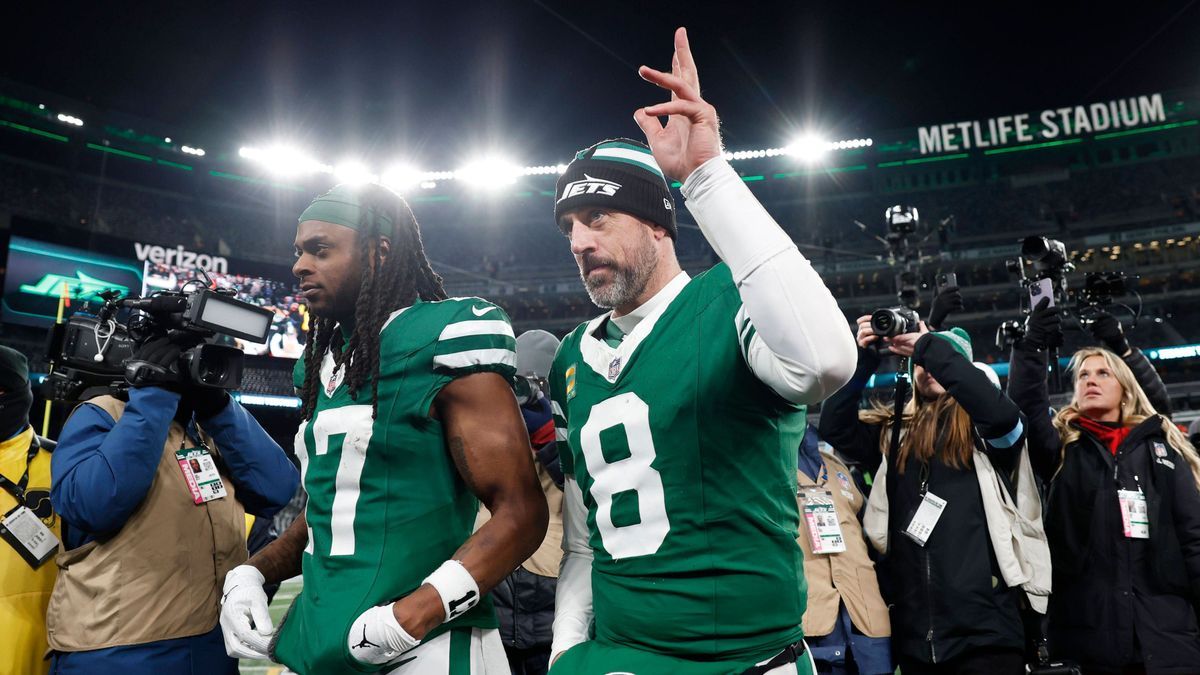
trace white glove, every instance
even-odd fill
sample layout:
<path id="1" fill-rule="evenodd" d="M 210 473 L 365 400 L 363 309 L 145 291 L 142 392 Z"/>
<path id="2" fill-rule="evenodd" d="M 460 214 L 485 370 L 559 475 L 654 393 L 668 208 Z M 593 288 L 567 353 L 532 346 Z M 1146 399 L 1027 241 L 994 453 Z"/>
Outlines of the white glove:
<path id="1" fill-rule="evenodd" d="M 268 610 L 268 601 L 262 586 L 266 580 L 257 568 L 244 564 L 228 571 L 224 583 L 220 622 L 227 654 L 234 658 L 268 659 L 267 651 L 274 629 Z"/>
<path id="2" fill-rule="evenodd" d="M 418 645 L 420 641 L 408 634 L 395 618 L 393 610 L 393 603 L 372 607 L 361 614 L 353 623 L 347 638 L 347 644 L 352 657 L 364 664 L 379 665 L 387 664 Z"/>

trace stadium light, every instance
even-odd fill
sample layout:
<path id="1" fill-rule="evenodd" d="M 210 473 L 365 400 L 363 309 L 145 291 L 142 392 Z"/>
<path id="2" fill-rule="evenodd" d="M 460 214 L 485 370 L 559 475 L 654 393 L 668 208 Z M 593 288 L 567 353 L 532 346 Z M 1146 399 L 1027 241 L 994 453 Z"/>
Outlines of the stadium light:
<path id="1" fill-rule="evenodd" d="M 333 168 L 319 162 L 306 153 L 290 146 L 282 145 L 274 145 L 266 148 L 243 147 L 239 149 L 239 156 L 260 165 L 268 172 L 283 176 L 290 176 L 315 173 L 333 173 Z"/>
<path id="2" fill-rule="evenodd" d="M 185 145 L 181 146 L 181 151 L 187 154 L 198 156 L 203 156 L 207 153 L 201 148 L 197 148 Z"/>
<path id="3" fill-rule="evenodd" d="M 171 143 L 172 141 L 173 140 L 169 137 L 165 137 L 164 140 L 165 143 Z"/>
<path id="4" fill-rule="evenodd" d="M 494 156 L 480 159 L 470 162 L 454 173 L 454 177 L 472 186 L 490 191 L 514 184 L 523 173 L 523 169 L 518 166 L 499 157 Z"/>
<path id="5" fill-rule="evenodd" d="M 379 178 L 371 173 L 369 169 L 360 162 L 352 161 L 345 161 L 340 163 L 334 168 L 333 173 L 336 180 L 340 183 L 345 183 L 357 185 L 376 182 Z"/>
<path id="6" fill-rule="evenodd" d="M 521 175 L 560 175 L 566 171 L 567 165 L 563 164 L 557 164 L 555 165 L 547 165 L 526 167 L 520 170 Z"/>
<path id="7" fill-rule="evenodd" d="M 807 134 L 800 137 L 787 146 L 786 153 L 806 163 L 814 163 L 819 161 L 831 150 L 831 143 L 811 134 Z"/>
<path id="8" fill-rule="evenodd" d="M 72 115 L 60 113 L 57 116 L 58 121 L 80 127 L 84 125 L 83 120 Z"/>
<path id="9" fill-rule="evenodd" d="M 380 182 L 383 186 L 400 193 L 404 192 L 422 181 L 423 173 L 411 166 L 404 164 L 396 164 L 385 170 L 380 178 Z"/>

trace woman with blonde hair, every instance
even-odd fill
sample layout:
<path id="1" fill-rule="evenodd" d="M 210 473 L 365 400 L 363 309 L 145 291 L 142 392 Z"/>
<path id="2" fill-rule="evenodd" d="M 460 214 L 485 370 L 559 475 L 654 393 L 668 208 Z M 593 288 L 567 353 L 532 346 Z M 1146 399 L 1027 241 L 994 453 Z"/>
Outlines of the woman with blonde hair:
<path id="1" fill-rule="evenodd" d="M 1046 378 L 1047 359 L 1042 338 L 1059 330 L 1056 313 L 1040 307 L 1030 318 L 1030 336 L 1013 347 L 1009 393 L 1027 415 L 1029 447 L 1035 466 L 1050 486 L 1045 521 L 1053 565 L 1053 590 L 1047 615 L 1051 654 L 1078 661 L 1087 673 L 1200 673 L 1200 626 L 1196 617 L 1200 601 L 1200 456 L 1181 431 L 1166 417 L 1159 415 L 1127 362 L 1106 348 L 1081 348 L 1070 360 L 1074 397 L 1057 415 L 1050 412 Z"/>

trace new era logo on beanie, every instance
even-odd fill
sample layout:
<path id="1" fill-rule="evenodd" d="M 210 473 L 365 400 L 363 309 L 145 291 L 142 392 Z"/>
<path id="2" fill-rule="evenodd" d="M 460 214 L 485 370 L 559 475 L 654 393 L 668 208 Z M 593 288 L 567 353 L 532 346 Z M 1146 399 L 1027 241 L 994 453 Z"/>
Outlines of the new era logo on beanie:
<path id="1" fill-rule="evenodd" d="M 649 148 L 643 144 L 627 139 L 605 140 L 579 152 L 558 180 L 556 192 L 555 217 L 556 223 L 563 213 L 587 206 L 598 206 L 618 210 L 655 223 L 665 228 L 673 239 L 677 236 L 674 205 L 667 183 Z"/>

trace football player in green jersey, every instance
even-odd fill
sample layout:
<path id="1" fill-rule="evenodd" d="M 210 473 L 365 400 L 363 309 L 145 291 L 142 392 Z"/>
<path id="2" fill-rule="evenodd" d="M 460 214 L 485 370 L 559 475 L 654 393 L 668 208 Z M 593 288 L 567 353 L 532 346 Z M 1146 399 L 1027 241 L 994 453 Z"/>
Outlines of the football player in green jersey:
<path id="1" fill-rule="evenodd" d="M 564 556 L 557 593 L 552 672 L 565 674 L 622 672 L 694 675 L 810 673 L 801 627 L 806 597 L 801 551 L 796 543 L 798 520 L 794 456 L 805 428 L 805 407 L 830 395 L 850 379 L 857 355 L 848 323 L 822 280 L 723 158 L 716 111 L 699 96 L 699 82 L 685 31 L 678 29 L 671 73 L 641 67 L 641 77 L 671 92 L 671 100 L 634 113 L 650 147 L 628 140 L 605 141 L 580 152 L 558 181 L 555 212 L 593 302 L 612 311 L 578 327 L 564 339 L 555 358 L 550 384 L 565 483 Z M 675 255 L 676 219 L 666 179 L 679 180 L 691 214 L 723 262 L 694 278 L 682 271 Z"/>
<path id="2" fill-rule="evenodd" d="M 383 188 L 339 186 L 314 200 L 301 216 L 295 240 L 297 259 L 293 268 L 314 319 L 294 380 L 303 402 L 303 422 L 295 438 L 303 485 L 309 497 L 304 514 L 276 541 L 226 577 L 221 622 L 231 656 L 271 658 L 304 675 L 386 671 L 390 673 L 507 673 L 507 664 L 487 593 L 538 547 L 547 526 L 546 504 L 536 481 L 526 431 L 510 386 L 515 360 L 515 339 L 504 310 L 479 298 L 448 299 L 424 254 L 417 223 L 403 198 Z M 277 632 L 273 630 L 261 584 L 280 581 L 302 572 L 304 585 Z M 493 518 L 472 535 L 480 500 Z"/>

